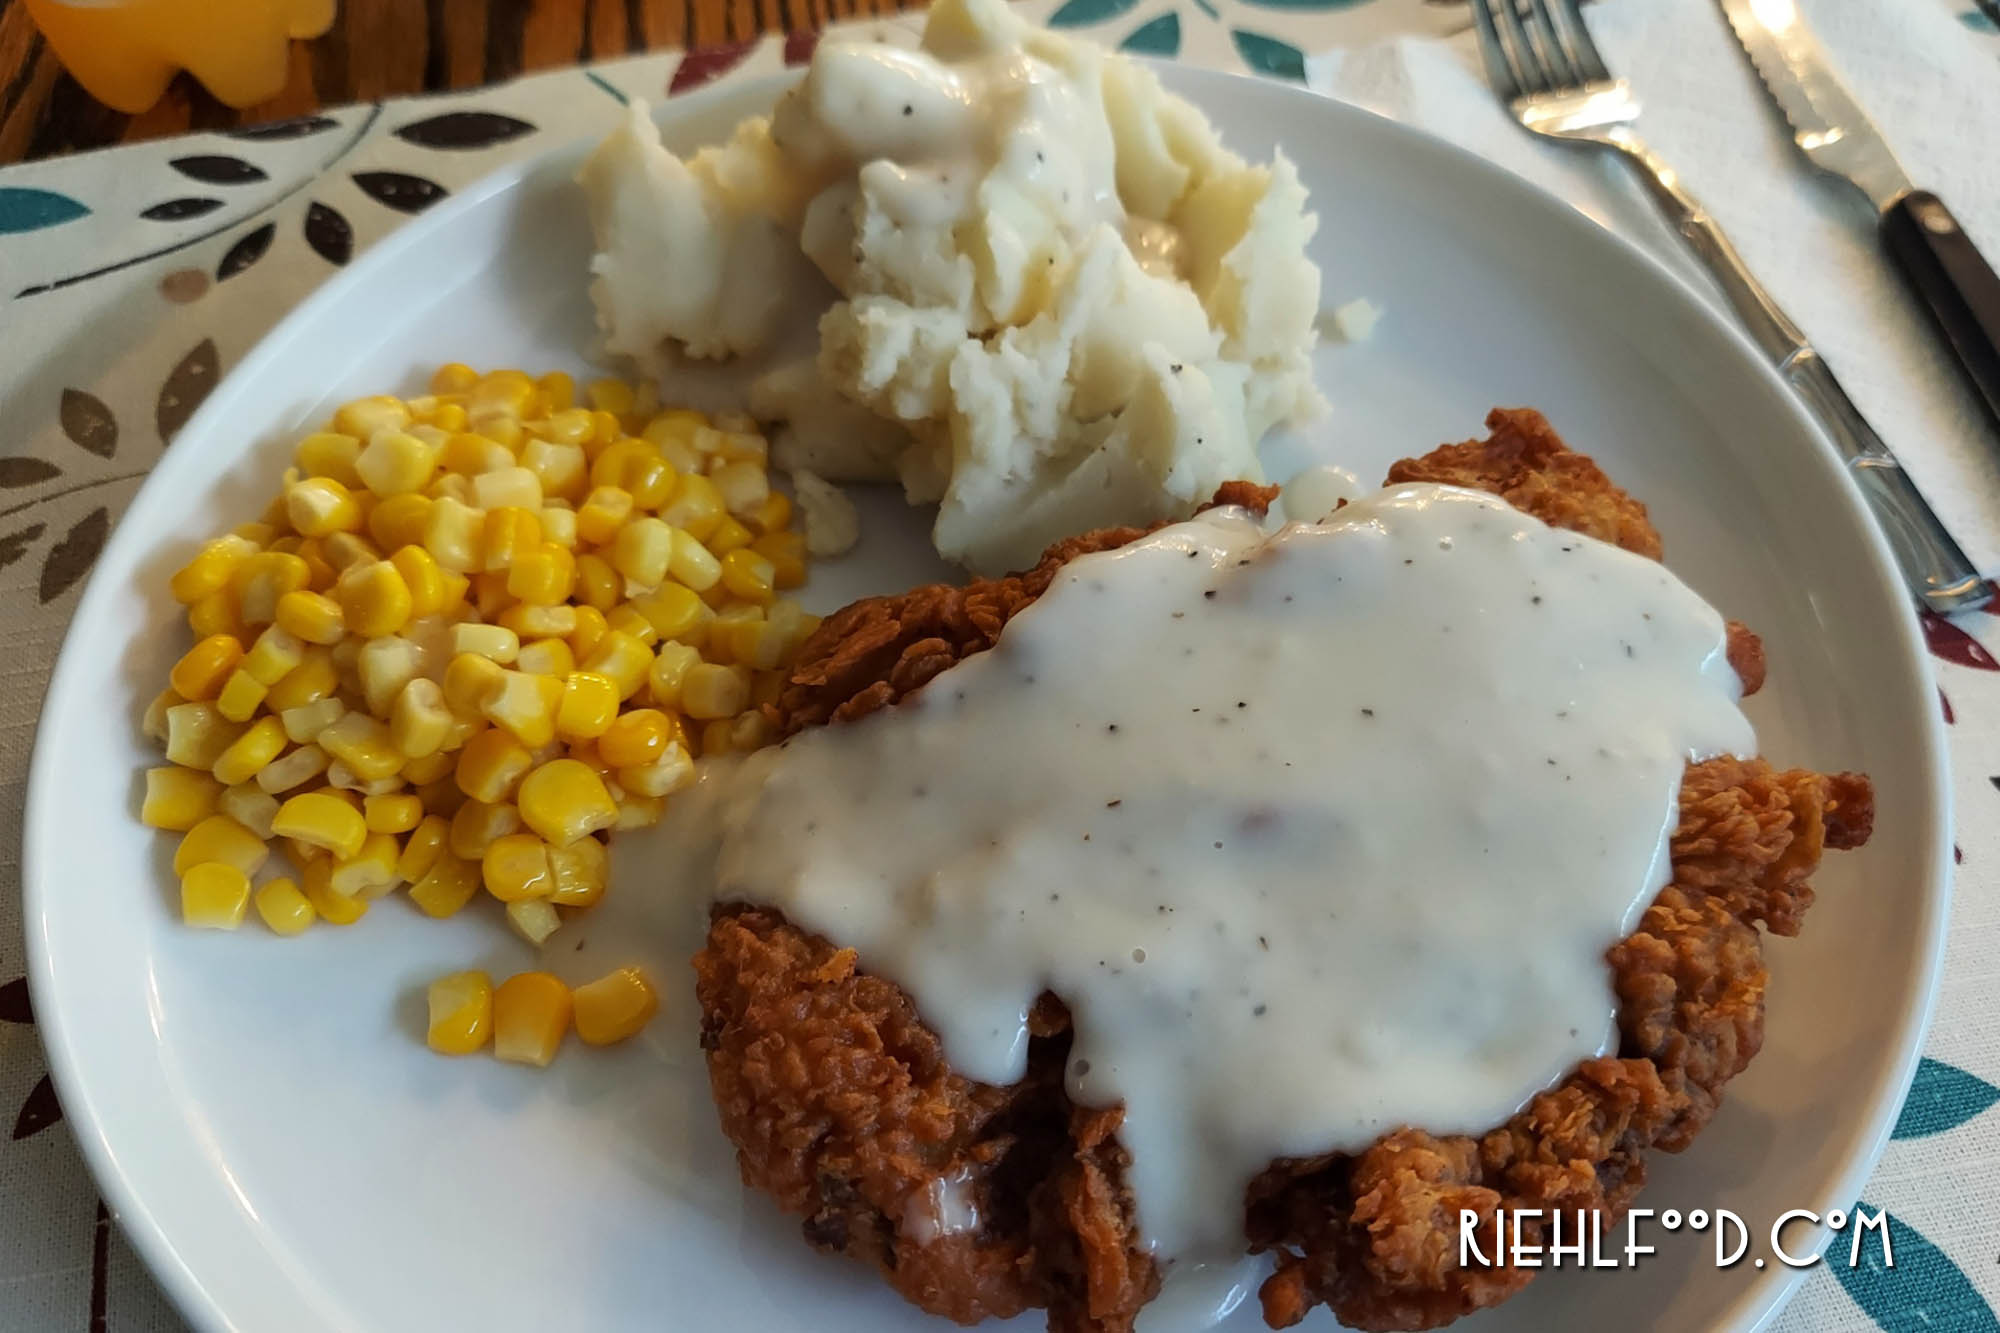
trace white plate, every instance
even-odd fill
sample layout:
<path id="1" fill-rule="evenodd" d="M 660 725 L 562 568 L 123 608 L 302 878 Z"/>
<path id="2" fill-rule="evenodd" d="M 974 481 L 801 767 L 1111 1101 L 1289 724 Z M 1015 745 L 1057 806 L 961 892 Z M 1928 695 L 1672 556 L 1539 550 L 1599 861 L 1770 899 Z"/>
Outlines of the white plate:
<path id="1" fill-rule="evenodd" d="M 155 471 L 111 539 L 79 608 L 48 696 L 30 780 L 23 868 L 36 1006 L 62 1103 L 113 1209 L 181 1308 L 205 1327 L 314 1330 L 935 1329 L 856 1265 L 813 1255 L 767 1201 L 744 1197 L 706 1099 L 677 942 L 659 940 L 669 1003 L 648 1044 L 599 1053 L 572 1046 L 549 1072 L 430 1055 L 421 1041 L 421 986 L 438 973 L 481 962 L 504 974 L 529 960 L 481 911 L 437 924 L 386 900 L 358 925 L 280 941 L 254 923 L 232 936 L 177 925 L 168 839 L 136 824 L 140 769 L 157 761 L 136 720 L 185 640 L 165 583 L 200 538 L 254 515 L 269 496 L 293 436 L 346 396 L 417 387 L 438 360 L 580 370 L 592 328 L 583 289 L 588 237 L 569 152 L 495 175 L 402 229 L 307 302 L 217 388 Z M 1675 570 L 1766 637 L 1771 681 L 1750 707 L 1768 753 L 1784 763 L 1870 771 L 1881 795 L 1875 838 L 1864 852 L 1829 857 L 1803 938 L 1773 943 L 1766 1048 L 1690 1153 L 1657 1161 L 1646 1205 L 1735 1209 L 1761 1232 L 1785 1208 L 1850 1206 L 1878 1153 L 1915 1063 L 1941 955 L 1946 893 L 1944 761 L 1928 669 L 1887 557 L 1830 452 L 1748 345 L 1654 263 L 1521 181 L 1421 134 L 1277 85 L 1171 68 L 1166 80 L 1204 105 L 1239 151 L 1264 156 L 1281 138 L 1314 196 L 1327 305 L 1364 295 L 1388 312 L 1373 341 L 1319 354 L 1336 456 L 1372 481 L 1393 458 L 1473 435 L 1491 404 L 1534 404 L 1652 508 Z M 1717 1272 L 1706 1239 L 1662 1238 L 1659 1256 L 1619 1274 L 1550 1274 L 1476 1327 L 1752 1327 L 1774 1312 L 1795 1275 L 1775 1264 Z M 871 507 L 865 547 L 809 590 L 824 605 L 932 575 L 918 520 L 889 498 Z M 712 140 L 775 91 L 764 81 L 670 103 L 676 147 Z M 613 896 L 636 903 L 644 867 L 617 868 Z M 1257 1328 L 1253 1302 L 1230 1327 Z"/>

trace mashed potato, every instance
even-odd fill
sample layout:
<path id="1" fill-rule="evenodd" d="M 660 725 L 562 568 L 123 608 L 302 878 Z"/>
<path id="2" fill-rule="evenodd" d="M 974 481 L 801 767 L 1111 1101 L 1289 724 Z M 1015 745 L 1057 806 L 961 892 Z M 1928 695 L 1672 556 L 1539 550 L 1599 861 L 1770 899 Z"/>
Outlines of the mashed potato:
<path id="1" fill-rule="evenodd" d="M 1090 527 L 1183 516 L 1229 478 L 1262 479 L 1254 447 L 1272 425 L 1323 410 L 1309 375 L 1320 277 L 1304 250 L 1318 223 L 1288 159 L 1252 166 L 1224 148 L 1203 116 L 1130 60 L 1028 25 L 998 0 L 937 0 L 917 49 L 860 40 L 822 42 L 802 82 L 724 143 L 681 161 L 665 149 L 640 103 L 582 168 L 597 242 L 592 293 L 609 348 L 661 376 L 707 360 L 747 368 L 750 411 L 778 426 L 778 465 L 844 481 L 900 481 L 912 502 L 939 504 L 934 539 L 939 552 L 984 573 L 1029 564 L 1047 541 Z"/>

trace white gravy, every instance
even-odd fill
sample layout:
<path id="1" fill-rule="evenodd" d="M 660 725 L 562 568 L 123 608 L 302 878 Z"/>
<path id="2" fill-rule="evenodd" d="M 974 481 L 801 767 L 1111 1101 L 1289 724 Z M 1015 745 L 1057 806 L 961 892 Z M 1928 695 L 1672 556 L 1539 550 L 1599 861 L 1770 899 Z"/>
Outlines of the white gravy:
<path id="1" fill-rule="evenodd" d="M 1122 549 L 1075 560 L 988 652 L 966 659 L 896 709 L 803 734 L 749 759 L 723 808 L 718 897 L 777 906 L 798 924 L 858 950 L 863 967 L 903 984 L 963 1074 L 1003 1085 L 1025 1072 L 1027 1010 L 1045 989 L 1065 1000 L 1076 1023 L 1067 1089 L 1079 1104 L 1122 1103 L 1141 1233 L 1159 1257 L 1197 1263 L 1240 1252 L 1243 1186 L 1274 1156 L 1357 1149 L 1403 1124 L 1443 1133 L 1484 1131 L 1612 1041 L 1614 1003 L 1604 957 L 1662 885 L 1683 765 L 1702 756 L 1755 752 L 1717 613 L 1662 566 L 1526 517 L 1483 493 L 1415 484 L 1385 491 L 1271 537 L 1241 511 L 1213 511 Z M 915 1205 L 939 1235 L 964 1219 L 944 1194 Z"/>

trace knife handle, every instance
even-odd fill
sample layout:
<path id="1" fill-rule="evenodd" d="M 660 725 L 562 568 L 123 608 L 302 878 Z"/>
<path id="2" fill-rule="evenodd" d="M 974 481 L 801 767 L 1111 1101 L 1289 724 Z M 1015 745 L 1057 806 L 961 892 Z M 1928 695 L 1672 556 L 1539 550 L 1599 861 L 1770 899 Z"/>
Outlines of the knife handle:
<path id="1" fill-rule="evenodd" d="M 1883 213 L 1881 227 L 1884 244 L 1947 337 L 1964 370 L 1996 422 L 2000 424 L 2000 279 L 1943 203 L 1931 192 L 1916 189 L 1904 195 Z"/>

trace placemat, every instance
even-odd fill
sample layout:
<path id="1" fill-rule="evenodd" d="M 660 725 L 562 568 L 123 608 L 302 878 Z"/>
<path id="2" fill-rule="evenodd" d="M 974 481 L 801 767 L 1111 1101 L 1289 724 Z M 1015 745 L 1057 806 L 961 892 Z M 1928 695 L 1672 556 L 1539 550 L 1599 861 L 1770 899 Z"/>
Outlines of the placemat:
<path id="1" fill-rule="evenodd" d="M 13 648 L 0 674 L 0 1127 L 13 1115 L 0 1166 L 0 1329 L 181 1329 L 105 1210 L 66 1130 L 35 1033 L 26 984 L 18 887 L 20 812 L 37 711 L 79 587 L 124 505 L 205 394 L 286 311 L 398 224 L 500 165 L 607 127 L 614 104 L 636 95 L 652 100 L 806 61 L 816 37 L 797 35 L 560 71 L 474 92 L 350 107 L 242 132 L 196 135 L 0 170 L 0 624 Z M 1892 1215 L 1896 1267 L 1821 1265 L 1777 1323 L 1780 1330 L 2000 1330 L 2000 1237 L 2000 1004 L 2000 723 L 2000 618 L 1978 613 L 1952 621 L 1924 618 L 1950 734 L 1959 824 L 1952 952 L 1928 1051 L 1887 1153 L 1860 1203 Z M 1028 13 L 1127 50 L 1304 82 L 1312 56 L 1464 31 L 1467 11 L 1448 0 L 1028 0 Z M 2000 78 L 2000 34 L 1967 0 L 1907 0 L 1946 16 L 1951 37 L 1982 56 L 1987 79 Z M 1957 127 L 1966 158 L 1993 163 L 1987 125 Z M 2000 209 L 2000 184 L 1988 170 L 1982 198 L 1953 197 L 1960 214 Z M 1903 47 L 1898 78 L 1936 78 L 1936 60 Z M 1803 6 L 1816 25 L 1869 0 L 1816 0 Z M 1894 439 L 1915 472 L 1926 464 L 1924 440 Z M 1880 332 L 1884 342 L 1912 336 L 1899 326 Z M 1814 188 L 1800 165 L 1795 188 Z"/>

